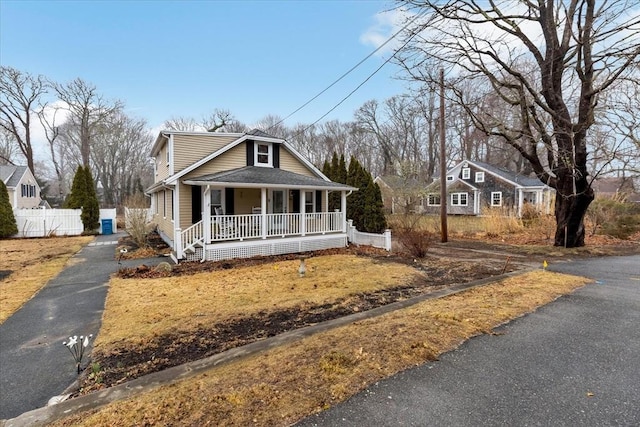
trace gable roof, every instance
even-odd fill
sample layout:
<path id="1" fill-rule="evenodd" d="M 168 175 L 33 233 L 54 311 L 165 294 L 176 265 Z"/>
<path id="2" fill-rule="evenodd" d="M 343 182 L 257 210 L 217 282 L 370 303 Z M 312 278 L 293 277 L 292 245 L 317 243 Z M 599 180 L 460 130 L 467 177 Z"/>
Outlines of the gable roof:
<path id="1" fill-rule="evenodd" d="M 357 190 L 356 188 L 343 184 L 333 182 L 322 179 L 299 174 L 277 168 L 268 168 L 256 166 L 247 166 L 243 167 L 202 176 L 185 180 L 184 183 L 190 185 L 209 185 L 214 184 L 222 186 L 228 184 L 231 186 L 241 184 L 243 187 L 256 188 L 264 187 L 265 184 L 276 188 L 288 188 L 293 187 L 305 189 L 347 190 L 348 191 Z"/>
<path id="2" fill-rule="evenodd" d="M 611 177 L 599 177 L 592 182 L 592 187 L 597 193 L 610 194 L 614 194 L 620 192 L 627 192 L 631 193 L 635 192 L 635 188 L 633 180 L 631 178 Z"/>
<path id="3" fill-rule="evenodd" d="M 19 183 L 22 178 L 28 170 L 27 166 L 1 165 L 0 168 L 0 177 L 7 187 L 8 188 L 15 188 Z"/>
<path id="4" fill-rule="evenodd" d="M 164 180 L 165 184 L 173 185 L 177 180 L 196 169 L 247 140 L 255 140 L 279 144 L 284 147 L 298 160 L 302 163 L 320 179 L 331 182 L 326 176 L 289 144 L 286 140 L 273 137 L 259 130 L 255 129 L 251 131 L 243 134 L 227 134 L 203 132 L 196 133 L 192 132 L 187 133 L 183 132 L 167 131 L 161 132 L 158 138 L 159 140 L 163 134 L 169 135 L 171 134 L 206 135 L 214 136 L 219 135 L 228 136 L 233 135 L 240 137 L 212 153 Z M 156 188 L 156 184 L 150 188 Z"/>
<path id="5" fill-rule="evenodd" d="M 373 182 L 381 182 L 392 190 L 420 191 L 425 188 L 426 183 L 422 182 L 414 178 L 408 178 L 400 176 L 394 175 L 386 175 L 384 176 L 376 176 Z"/>
<path id="6" fill-rule="evenodd" d="M 495 176 L 499 177 L 517 187 L 541 187 L 546 185 L 536 177 L 530 177 L 510 171 L 502 169 L 484 162 L 476 161 L 466 160 L 461 162 L 449 170 L 448 173 L 460 167 L 465 163 L 472 164 L 478 168 L 490 173 Z"/>

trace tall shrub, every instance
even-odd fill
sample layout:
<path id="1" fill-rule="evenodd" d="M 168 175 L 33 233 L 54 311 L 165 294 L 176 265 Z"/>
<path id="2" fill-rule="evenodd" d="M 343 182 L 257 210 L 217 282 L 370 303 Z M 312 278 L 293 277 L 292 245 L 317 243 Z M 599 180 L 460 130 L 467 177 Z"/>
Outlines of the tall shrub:
<path id="1" fill-rule="evenodd" d="M 6 186 L 2 180 L 0 180 L 0 238 L 10 237 L 11 236 L 18 233 L 17 225 L 11 204 L 9 199 L 8 190 Z"/>
<path id="2" fill-rule="evenodd" d="M 99 229 L 99 204 L 96 191 L 95 186 L 91 172 L 88 167 L 78 166 L 76 173 L 73 180 L 71 191 L 65 203 L 65 208 L 76 209 L 82 209 L 81 218 L 85 231 L 89 233 Z"/>
<path id="3" fill-rule="evenodd" d="M 358 160 L 352 157 L 350 161 L 346 178 L 347 184 L 360 189 L 351 194 L 348 199 L 347 206 L 347 217 L 352 220 L 359 231 L 378 233 L 382 232 L 387 226 L 381 192 L 379 186 L 373 182 L 371 174 L 360 164 Z"/>

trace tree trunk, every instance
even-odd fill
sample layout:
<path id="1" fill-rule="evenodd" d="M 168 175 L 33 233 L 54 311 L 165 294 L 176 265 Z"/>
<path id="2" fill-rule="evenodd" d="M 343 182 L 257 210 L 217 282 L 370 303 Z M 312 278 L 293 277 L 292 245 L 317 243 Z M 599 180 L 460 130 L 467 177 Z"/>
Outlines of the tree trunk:
<path id="1" fill-rule="evenodd" d="M 557 225 L 554 242 L 554 246 L 558 246 L 570 248 L 577 247 L 581 247 L 585 245 L 585 235 L 584 218 L 588 208 L 594 197 L 593 189 L 589 185 L 586 177 L 578 178 L 575 179 L 575 192 L 574 189 L 574 178 L 570 170 L 558 176 L 558 183 L 556 191 L 555 209 L 555 213 Z"/>

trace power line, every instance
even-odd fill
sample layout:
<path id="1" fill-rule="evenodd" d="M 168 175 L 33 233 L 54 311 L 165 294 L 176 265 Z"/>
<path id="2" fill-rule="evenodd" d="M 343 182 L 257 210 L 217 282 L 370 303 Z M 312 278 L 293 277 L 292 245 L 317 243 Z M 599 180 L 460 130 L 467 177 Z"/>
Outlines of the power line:
<path id="1" fill-rule="evenodd" d="M 402 46 L 387 59 L 363 81 L 355 88 L 328 111 L 324 114 L 318 119 L 306 127 L 295 135 L 296 136 L 305 132 L 316 124 L 328 115 L 350 97 L 385 66 L 389 62 L 419 33 L 415 31 L 405 42 Z M 419 14 L 410 22 L 403 27 L 403 29 L 407 28 L 411 24 L 421 15 Z M 395 35 L 391 37 L 395 37 Z"/>
<path id="2" fill-rule="evenodd" d="M 372 56 L 378 52 L 399 34 L 411 25 L 417 18 L 426 12 L 423 12 L 418 14 L 411 20 L 387 39 L 378 47 L 361 60 L 328 86 L 284 118 L 274 124 L 265 131 L 267 132 L 282 123 L 312 102 L 334 86 Z M 314 122 L 311 126 L 316 123 L 329 114 L 356 91 L 374 75 L 395 56 L 396 52 L 368 77 L 353 91 L 319 119 Z M 416 35 L 414 34 L 407 40 L 410 40 Z M 402 47 L 406 46 L 407 42 Z"/>

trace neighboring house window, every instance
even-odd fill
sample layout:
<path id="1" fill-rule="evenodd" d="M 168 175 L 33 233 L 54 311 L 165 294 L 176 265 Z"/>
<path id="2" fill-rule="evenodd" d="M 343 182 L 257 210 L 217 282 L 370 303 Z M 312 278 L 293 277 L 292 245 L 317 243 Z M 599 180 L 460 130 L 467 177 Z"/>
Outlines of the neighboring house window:
<path id="1" fill-rule="evenodd" d="M 440 195 L 436 194 L 428 194 L 427 201 L 427 205 L 430 206 L 440 206 L 441 202 L 441 198 Z"/>
<path id="2" fill-rule="evenodd" d="M 451 196 L 451 205 L 454 206 L 467 206 L 468 204 L 468 194 L 465 192 L 461 193 L 452 193 Z"/>
<path id="3" fill-rule="evenodd" d="M 305 194 L 305 213 L 313 213 L 314 211 L 314 192 L 312 191 L 306 191 Z"/>
<path id="4" fill-rule="evenodd" d="M 254 164 L 258 166 L 272 166 L 272 145 L 267 143 L 263 143 L 257 142 L 255 148 L 255 160 Z"/>
<path id="5" fill-rule="evenodd" d="M 167 142 L 166 149 L 166 161 L 167 165 L 168 165 L 170 161 L 170 157 L 169 146 Z"/>
<path id="6" fill-rule="evenodd" d="M 21 185 L 21 196 L 27 198 L 36 197 L 36 188 L 34 185 L 22 184 Z"/>
<path id="7" fill-rule="evenodd" d="M 448 181 L 452 181 L 454 180 L 454 176 L 450 175 L 448 175 L 446 179 Z"/>
<path id="8" fill-rule="evenodd" d="M 483 183 L 485 179 L 485 175 L 484 172 L 476 172 L 475 175 L 475 182 L 478 183 Z"/>
<path id="9" fill-rule="evenodd" d="M 462 171 L 462 179 L 470 179 L 470 168 L 463 168 Z"/>
<path id="10" fill-rule="evenodd" d="M 502 192 L 492 192 L 491 195 L 491 206 L 502 206 Z"/>
<path id="11" fill-rule="evenodd" d="M 222 189 L 212 189 L 210 195 L 211 193 L 211 203 L 210 205 L 211 215 L 223 215 L 222 198 Z"/>

